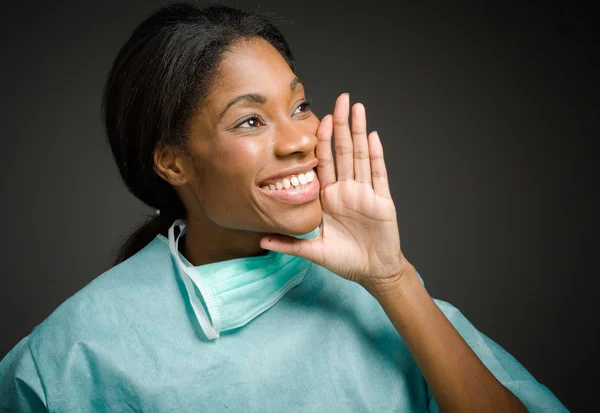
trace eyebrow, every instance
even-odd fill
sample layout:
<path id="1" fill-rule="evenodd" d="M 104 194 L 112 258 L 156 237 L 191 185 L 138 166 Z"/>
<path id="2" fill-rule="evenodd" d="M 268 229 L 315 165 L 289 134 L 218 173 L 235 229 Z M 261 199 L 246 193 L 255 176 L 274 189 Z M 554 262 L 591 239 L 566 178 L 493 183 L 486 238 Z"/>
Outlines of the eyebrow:
<path id="1" fill-rule="evenodd" d="M 220 122 L 227 111 L 230 107 L 242 101 L 248 101 L 263 104 L 267 103 L 267 98 L 263 95 L 256 93 L 247 93 L 236 97 L 229 102 L 219 116 L 217 122 Z M 293 91 L 295 90 L 298 84 L 302 84 L 298 77 L 295 77 L 290 83 L 290 90 Z"/>

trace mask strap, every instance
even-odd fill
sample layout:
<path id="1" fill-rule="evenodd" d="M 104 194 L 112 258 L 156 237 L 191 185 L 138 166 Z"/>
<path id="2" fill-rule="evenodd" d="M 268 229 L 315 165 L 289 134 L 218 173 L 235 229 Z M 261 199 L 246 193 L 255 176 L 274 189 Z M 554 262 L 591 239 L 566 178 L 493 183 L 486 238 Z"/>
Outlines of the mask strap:
<path id="1" fill-rule="evenodd" d="M 182 278 L 186 286 L 192 307 L 202 329 L 208 339 L 214 339 L 219 337 L 221 326 L 221 319 L 214 296 L 205 280 L 200 276 L 195 268 L 188 266 L 181 260 L 178 249 L 178 243 L 179 239 L 185 232 L 185 228 L 186 222 L 182 219 L 177 219 L 170 228 L 168 233 L 169 245 L 172 254 L 177 262 L 179 268 L 183 270 L 187 276 L 184 275 Z M 205 302 L 210 317 L 213 321 L 212 325 L 202 304 L 196 294 L 193 294 L 194 288 L 192 280 L 199 290 Z M 180 232 L 176 239 L 174 233 L 175 226 L 180 227 Z"/>

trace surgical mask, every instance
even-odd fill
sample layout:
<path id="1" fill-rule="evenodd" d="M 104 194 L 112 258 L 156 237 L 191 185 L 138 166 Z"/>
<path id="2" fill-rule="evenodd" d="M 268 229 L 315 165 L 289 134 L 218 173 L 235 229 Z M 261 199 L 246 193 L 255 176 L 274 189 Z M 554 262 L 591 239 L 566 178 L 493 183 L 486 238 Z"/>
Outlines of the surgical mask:
<path id="1" fill-rule="evenodd" d="M 186 220 L 178 219 L 171 226 L 168 233 L 169 248 L 179 268 L 191 305 L 201 327 L 207 338 L 212 340 L 219 337 L 220 332 L 241 327 L 276 304 L 290 289 L 302 282 L 311 262 L 303 258 L 270 251 L 267 255 L 234 259 L 197 266 L 193 266 L 178 250 L 178 240 L 186 233 Z M 313 238 L 320 233 L 320 226 L 309 233 L 293 237 L 302 239 Z M 176 228 L 180 230 L 175 235 Z"/>

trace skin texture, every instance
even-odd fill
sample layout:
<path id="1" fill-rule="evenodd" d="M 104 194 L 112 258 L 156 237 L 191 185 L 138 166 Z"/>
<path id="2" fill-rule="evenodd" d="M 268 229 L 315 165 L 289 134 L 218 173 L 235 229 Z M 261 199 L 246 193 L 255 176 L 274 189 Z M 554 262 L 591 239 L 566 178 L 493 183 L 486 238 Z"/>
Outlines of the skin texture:
<path id="1" fill-rule="evenodd" d="M 155 155 L 155 169 L 161 176 L 175 187 L 188 213 L 186 233 L 183 243 L 184 255 L 195 265 L 268 253 L 260 245 L 260 240 L 265 233 L 279 233 L 297 235 L 308 233 L 317 227 L 321 220 L 321 206 L 318 198 L 305 204 L 292 205 L 279 202 L 261 192 L 258 183 L 282 170 L 299 165 L 316 164 L 315 148 L 317 143 L 316 133 L 320 120 L 303 103 L 306 99 L 303 84 L 299 82 L 292 91 L 290 83 L 297 78 L 281 55 L 265 40 L 258 38 L 238 43 L 225 56 L 218 70 L 218 76 L 209 91 L 207 100 L 197 109 L 192 121 L 187 154 L 175 148 L 166 147 Z M 243 101 L 230 107 L 221 119 L 220 115 L 232 98 L 249 93 L 256 93 L 266 97 L 266 103 Z M 241 119 L 254 113 L 259 116 L 235 128 Z"/>
<path id="2" fill-rule="evenodd" d="M 231 258 L 261 254 L 267 249 L 306 258 L 363 287 L 377 300 L 406 344 L 423 374 L 441 411 L 448 412 L 525 412 L 525 406 L 491 374 L 436 305 L 418 279 L 415 268 L 402 253 L 395 206 L 391 196 L 381 142 L 376 132 L 367 134 L 365 107 L 358 102 L 350 110 L 350 97 L 346 93 L 338 97 L 332 116 L 327 114 L 321 122 L 312 114 L 296 114 L 297 105 L 305 98 L 300 84 L 292 93 L 289 86 L 294 76 L 285 62 L 267 42 L 258 40 L 242 43 L 225 58 L 210 98 L 194 119 L 189 156 L 172 149 L 155 153 L 157 172 L 175 186 L 188 212 L 189 235 L 184 255 L 195 265 Z M 313 162 L 317 158 L 320 197 L 301 205 L 283 204 L 261 194 L 257 183 L 287 167 Z M 268 103 L 236 106 L 219 121 L 219 114 L 232 98 L 247 92 L 262 93 Z M 265 126 L 234 132 L 229 129 L 236 121 L 255 110 L 265 121 Z M 323 228 L 317 237 L 303 240 L 279 234 L 302 234 L 314 229 L 320 222 Z M 334 142 L 337 165 L 333 163 L 332 134 Z M 352 110 L 352 125 L 347 121 Z"/>

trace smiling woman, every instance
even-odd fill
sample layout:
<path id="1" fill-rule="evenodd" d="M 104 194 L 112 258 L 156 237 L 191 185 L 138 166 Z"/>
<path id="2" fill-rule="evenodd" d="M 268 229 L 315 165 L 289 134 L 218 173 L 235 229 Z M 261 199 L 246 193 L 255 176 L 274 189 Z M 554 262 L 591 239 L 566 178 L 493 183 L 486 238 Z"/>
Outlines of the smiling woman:
<path id="1" fill-rule="evenodd" d="M 418 272 L 402 252 L 394 202 L 390 193 L 382 144 L 377 132 L 368 133 L 364 105 L 351 105 L 348 93 L 339 95 L 332 113 L 319 120 L 311 110 L 304 86 L 296 74 L 291 51 L 279 30 L 261 15 L 219 5 L 201 9 L 188 3 L 163 7 L 139 25 L 116 57 L 107 81 L 103 104 L 107 136 L 122 179 L 135 197 L 161 212 L 132 234 L 123 247 L 113 267 L 62 304 L 28 336 L 22 339 L 0 363 L 0 411 L 213 412 L 349 411 L 366 412 L 409 411 L 566 411 L 554 395 L 498 344 L 478 331 L 453 305 L 430 297 Z"/>
<path id="2" fill-rule="evenodd" d="M 300 179 L 294 175 L 311 171 L 318 164 L 315 156 L 316 136 L 319 120 L 308 108 L 304 87 L 280 52 L 267 39 L 256 37 L 241 37 L 224 52 L 219 60 L 218 73 L 187 124 L 187 137 L 185 150 L 166 143 L 155 150 L 154 167 L 158 175 L 172 186 L 183 203 L 186 213 L 187 228 L 184 255 L 197 265 L 209 262 L 265 254 L 259 243 L 262 233 L 282 233 L 300 235 L 310 232 L 318 226 L 321 220 L 321 209 L 318 198 L 318 179 L 313 180 L 312 185 L 302 186 L 297 182 L 294 188 L 266 192 L 260 188 L 271 178 L 288 176 L 290 182 Z M 170 209 L 167 203 L 160 210 Z"/>

